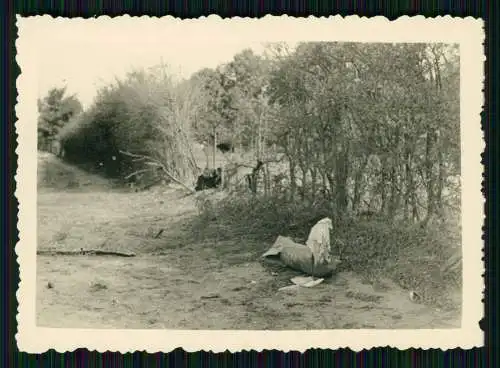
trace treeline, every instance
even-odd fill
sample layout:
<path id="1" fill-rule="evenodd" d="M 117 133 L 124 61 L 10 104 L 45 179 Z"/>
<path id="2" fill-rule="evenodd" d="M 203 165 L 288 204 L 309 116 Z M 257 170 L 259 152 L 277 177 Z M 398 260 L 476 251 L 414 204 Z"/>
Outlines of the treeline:
<path id="1" fill-rule="evenodd" d="M 332 194 L 338 216 L 347 212 L 373 211 L 389 217 L 399 216 L 406 219 L 425 220 L 434 215 L 445 216 L 445 204 L 459 204 L 457 186 L 460 173 L 459 63 L 458 50 L 455 46 L 416 44 L 352 44 L 315 43 L 301 45 L 293 54 L 284 57 L 270 79 L 270 101 L 276 104 L 279 117 L 272 126 L 277 141 L 284 149 L 288 158 L 292 194 L 296 177 L 300 175 L 304 184 L 307 174 L 312 178 L 310 188 L 305 191 L 314 196 L 317 179 Z"/>
<path id="2" fill-rule="evenodd" d="M 234 56 L 232 61 L 213 69 L 202 69 L 187 80 L 175 81 L 164 66 L 134 72 L 100 90 L 92 106 L 60 130 L 59 135 L 67 160 L 101 165 L 111 177 L 124 178 L 135 172 L 146 170 L 145 163 L 158 163 L 171 175 L 186 183 L 193 183 L 203 162 L 196 162 L 193 152 L 193 142 L 231 142 L 239 152 L 250 152 L 256 160 L 264 162 L 261 182 L 264 193 L 276 193 L 275 186 L 285 187 L 280 194 L 292 201 L 328 201 L 336 215 L 369 211 L 389 216 L 424 221 L 433 215 L 445 216 L 447 208 L 460 203 L 458 187 L 460 177 L 459 54 L 457 46 L 437 44 L 386 44 L 318 43 L 301 43 L 293 50 L 285 44 L 271 44 L 262 56 L 246 50 Z M 269 169 L 273 164 L 282 170 L 274 171 Z"/>
<path id="3" fill-rule="evenodd" d="M 38 149 L 45 151 L 53 151 L 58 154 L 59 149 L 52 146 L 61 128 L 67 124 L 70 120 L 82 112 L 82 105 L 75 95 L 66 96 L 66 87 L 60 88 L 55 87 L 49 90 L 45 97 L 37 100 L 38 114 L 38 119 L 37 123 L 38 133 Z"/>

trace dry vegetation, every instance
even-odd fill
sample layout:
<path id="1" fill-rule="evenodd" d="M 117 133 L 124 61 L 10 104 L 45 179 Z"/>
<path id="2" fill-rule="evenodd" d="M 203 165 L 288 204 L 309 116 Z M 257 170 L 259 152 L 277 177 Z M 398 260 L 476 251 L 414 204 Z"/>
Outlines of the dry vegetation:
<path id="1" fill-rule="evenodd" d="M 98 326 L 155 326 L 205 328 L 260 328 L 433 327 L 455 324 L 460 315 L 461 286 L 460 189 L 460 60 L 457 45 L 427 44 L 370 44 L 303 42 L 293 50 L 282 44 L 269 45 L 264 56 L 245 49 L 226 64 L 200 70 L 185 80 L 178 80 L 162 65 L 145 70 L 137 70 L 99 90 L 93 104 L 81 113 L 74 97 L 64 98 L 64 90 L 53 89 L 39 104 L 39 136 L 42 150 L 54 139 L 59 157 L 42 155 L 39 168 L 39 249 L 107 249 L 137 252 L 136 258 L 66 257 L 39 256 L 39 319 L 41 323 Z M 290 295 L 277 292 L 296 272 L 262 263 L 258 258 L 281 234 L 303 243 L 312 225 L 326 215 L 334 221 L 334 248 L 342 260 L 340 273 L 317 287 Z M 223 168 L 222 188 L 193 194 L 201 170 Z M 222 141 L 236 149 L 223 156 L 214 149 Z M 416 292 L 417 300 L 409 300 L 410 292 Z M 75 287 L 83 293 L 75 299 Z"/>
<path id="2" fill-rule="evenodd" d="M 349 264 L 349 268 L 314 288 L 292 293 L 278 292 L 297 272 L 281 267 L 260 262 L 259 257 L 279 233 L 303 239 L 316 214 L 304 215 L 309 209 L 272 206 L 263 201 L 249 202 L 247 206 L 224 199 L 217 212 L 204 211 L 200 217 L 194 196 L 186 197 L 181 189 L 158 187 L 151 190 L 137 193 L 109 188 L 102 180 L 64 163 L 52 155 L 41 155 L 39 165 L 38 224 L 38 250 L 102 249 L 137 252 L 134 258 L 38 255 L 37 310 L 38 324 L 46 326 L 103 328 L 278 329 L 325 328 L 408 328 L 451 327 L 459 325 L 460 311 L 456 308 L 461 292 L 435 275 L 424 275 L 423 270 L 436 270 L 441 262 L 438 254 L 429 247 L 414 246 L 408 241 L 399 257 L 388 258 L 383 268 L 372 267 L 378 270 L 377 277 L 362 271 L 361 260 Z M 416 276 L 421 282 L 419 290 L 433 290 L 434 299 L 416 303 L 408 299 L 409 288 L 398 286 L 398 271 L 408 283 Z M 43 180 L 44 173 L 58 172 L 57 191 L 50 181 Z M 396 236 L 374 244 L 394 244 Z M 358 241 L 359 255 L 367 250 Z M 159 238 L 155 238 L 161 228 L 165 230 Z M 377 232 L 380 239 L 388 234 Z"/>

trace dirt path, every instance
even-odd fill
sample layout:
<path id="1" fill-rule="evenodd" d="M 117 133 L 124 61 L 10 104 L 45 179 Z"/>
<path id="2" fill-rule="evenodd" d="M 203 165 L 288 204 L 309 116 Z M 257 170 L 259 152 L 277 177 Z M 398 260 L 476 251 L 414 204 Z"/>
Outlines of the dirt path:
<path id="1" fill-rule="evenodd" d="M 361 279 L 350 273 L 343 273 L 312 289 L 302 289 L 290 292 L 278 292 L 279 287 L 290 284 L 286 279 L 294 273 L 288 272 L 287 277 L 272 275 L 270 271 L 257 262 L 250 262 L 222 269 L 208 262 L 206 267 L 200 267 L 203 262 L 178 262 L 179 253 L 170 255 L 156 256 L 145 255 L 130 259 L 90 256 L 67 256 L 53 257 L 39 256 L 38 265 L 37 302 L 38 324 L 47 326 L 93 328 L 177 328 L 200 329 L 293 329 L 374 328 L 442 328 L 458 326 L 453 316 L 410 301 L 405 293 L 388 281 L 383 290 L 363 283 Z"/>
<path id="2" fill-rule="evenodd" d="M 285 268 L 277 269 L 259 261 L 259 252 L 271 244 L 260 244 L 257 250 L 231 241 L 211 244 L 185 244 L 175 236 L 180 233 L 185 219 L 196 213 L 193 197 L 182 198 L 182 192 L 171 190 L 164 192 L 120 193 L 100 188 L 100 191 L 57 191 L 40 189 L 38 197 L 38 249 L 105 249 L 137 252 L 138 256 L 131 258 L 104 256 L 37 256 L 37 320 L 39 325 L 54 327 L 109 328 L 257 329 L 409 328 L 446 328 L 460 326 L 459 316 L 451 311 L 444 311 L 409 301 L 408 292 L 386 279 L 377 285 L 370 285 L 353 273 L 341 273 L 312 289 L 302 289 L 291 292 L 277 291 L 281 286 L 291 285 L 290 278 L 300 274 Z M 154 237 L 162 230 L 162 236 Z"/>

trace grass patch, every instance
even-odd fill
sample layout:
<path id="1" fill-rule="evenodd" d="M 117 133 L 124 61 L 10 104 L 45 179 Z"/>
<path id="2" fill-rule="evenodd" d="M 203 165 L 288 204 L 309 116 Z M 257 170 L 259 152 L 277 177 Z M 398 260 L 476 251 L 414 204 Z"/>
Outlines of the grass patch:
<path id="1" fill-rule="evenodd" d="M 265 242 L 274 241 L 278 235 L 288 236 L 302 243 L 306 240 L 311 227 L 322 218 L 331 214 L 331 210 L 325 206 L 321 207 L 299 202 L 291 203 L 284 198 L 276 197 L 264 197 L 247 195 L 243 196 L 230 195 L 219 200 L 208 198 L 200 199 L 197 204 L 201 215 L 194 219 L 191 225 L 200 230 L 197 234 L 206 239 L 215 237 L 221 240 L 232 240 L 239 238 L 243 240 L 249 240 Z"/>
<path id="2" fill-rule="evenodd" d="M 346 246 L 343 253 L 343 257 L 348 268 L 367 277 L 371 280 L 378 280 L 382 278 L 390 278 L 404 289 L 416 291 L 422 297 L 424 302 L 436 305 L 449 307 L 457 303 L 452 300 L 461 287 L 462 273 L 460 268 L 442 269 L 448 259 L 461 251 L 460 228 L 449 224 L 432 224 L 425 228 L 418 224 L 390 223 L 381 219 L 369 221 L 353 221 L 343 234 Z"/>
<path id="3" fill-rule="evenodd" d="M 37 178 L 38 184 L 38 188 L 44 190 L 48 189 L 53 190 L 81 190 L 85 188 L 90 190 L 99 189 L 107 189 L 111 187 L 110 181 L 86 169 L 69 164 L 52 154 L 41 152 L 38 156 Z"/>

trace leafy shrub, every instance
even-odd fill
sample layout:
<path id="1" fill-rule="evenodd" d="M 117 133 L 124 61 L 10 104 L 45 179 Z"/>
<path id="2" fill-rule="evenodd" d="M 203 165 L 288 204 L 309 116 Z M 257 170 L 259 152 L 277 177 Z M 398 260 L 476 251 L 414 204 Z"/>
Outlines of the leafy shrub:
<path id="1" fill-rule="evenodd" d="M 183 119 L 174 107 L 183 98 L 178 96 L 179 92 L 168 77 L 161 78 L 154 72 L 133 72 L 123 81 L 119 81 L 100 90 L 92 106 L 60 132 L 59 138 L 65 151 L 66 159 L 77 164 L 88 164 L 102 167 L 104 174 L 109 177 L 122 179 L 133 172 L 150 167 L 145 165 L 147 160 L 137 160 L 122 152 L 127 152 L 137 155 L 145 155 L 151 157 L 153 161 L 160 162 L 180 176 L 186 175 L 189 149 L 185 143 L 188 139 L 188 133 L 183 125 L 187 119 Z"/>
<path id="2" fill-rule="evenodd" d="M 103 167 L 103 174 L 115 178 L 120 178 L 130 173 L 135 168 L 130 157 L 121 154 L 119 150 L 128 151 L 136 151 L 140 147 L 140 152 L 145 153 L 144 147 L 147 141 L 153 135 L 151 131 L 152 119 L 144 113 L 142 119 L 136 119 L 137 111 L 133 111 L 137 108 L 129 103 L 126 92 L 128 86 L 108 87 L 101 91 L 93 106 L 61 130 L 59 136 L 65 152 L 65 157 L 68 161 L 78 164 L 89 164 Z"/>

